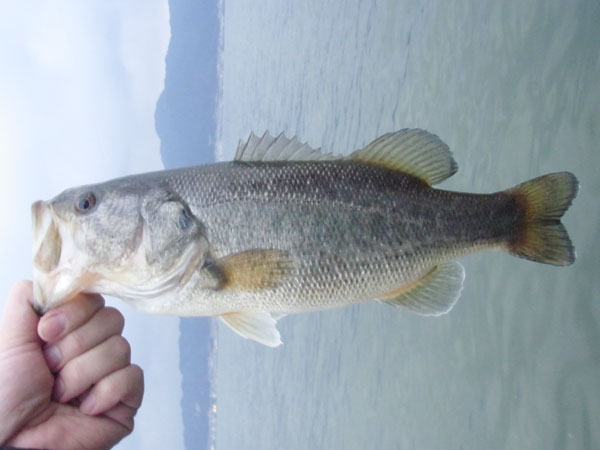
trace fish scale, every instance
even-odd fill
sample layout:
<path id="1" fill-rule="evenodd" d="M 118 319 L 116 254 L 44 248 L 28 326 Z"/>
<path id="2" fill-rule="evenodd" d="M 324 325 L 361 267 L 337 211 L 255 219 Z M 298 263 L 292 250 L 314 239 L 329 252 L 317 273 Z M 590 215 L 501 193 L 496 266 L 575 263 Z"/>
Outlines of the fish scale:
<path id="1" fill-rule="evenodd" d="M 485 195 L 452 193 L 433 189 L 415 177 L 385 168 L 346 161 L 305 163 L 223 163 L 194 170 L 175 172 L 168 180 L 169 186 L 180 194 L 206 228 L 215 258 L 254 249 L 273 248 L 288 251 L 295 268 L 290 280 L 274 290 L 249 297 L 245 292 L 222 293 L 211 300 L 239 310 L 250 309 L 259 301 L 258 308 L 284 313 L 333 307 L 370 299 L 419 278 L 431 267 L 485 246 L 497 246 L 508 239 L 521 218 L 510 197 L 502 194 Z M 197 305 L 198 293 L 190 292 L 189 301 Z M 205 307 L 214 311 L 218 306 L 210 304 Z M 353 283 L 346 282 L 350 276 L 354 279 Z"/>
<path id="2" fill-rule="evenodd" d="M 320 310 L 376 299 L 426 315 L 441 315 L 450 311 L 463 290 L 464 268 L 453 260 L 468 253 L 493 248 L 506 250 L 517 256 L 553 265 L 568 265 L 575 261 L 575 251 L 560 219 L 578 192 L 578 180 L 568 172 L 545 175 L 500 192 L 489 194 L 460 193 L 437 189 L 432 186 L 452 176 L 458 168 L 447 146 L 438 137 L 421 129 L 406 129 L 384 135 L 344 158 L 321 152 L 294 138 L 252 135 L 239 145 L 234 161 L 130 176 L 98 184 L 69 189 L 48 202 L 36 202 L 32 207 L 34 227 L 34 283 L 36 307 L 41 313 L 68 300 L 81 290 L 119 296 L 141 311 L 186 316 L 217 315 L 239 335 L 273 347 L 282 343 L 275 322 L 285 314 Z"/>

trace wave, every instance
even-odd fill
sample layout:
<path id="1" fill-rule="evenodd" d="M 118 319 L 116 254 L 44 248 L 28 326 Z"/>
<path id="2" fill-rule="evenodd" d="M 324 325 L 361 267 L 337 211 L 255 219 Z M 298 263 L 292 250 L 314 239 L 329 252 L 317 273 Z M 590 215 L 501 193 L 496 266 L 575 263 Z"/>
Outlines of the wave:
<path id="1" fill-rule="evenodd" d="M 224 18 L 225 14 L 225 4 L 224 0 L 217 0 L 217 16 L 219 24 L 219 33 L 217 53 L 217 87 L 215 103 L 215 119 L 216 123 L 215 138 L 215 158 L 218 162 L 223 159 L 223 141 L 222 137 L 223 127 L 223 83 L 224 65 L 223 61 L 224 49 L 224 42 L 225 22 Z"/>

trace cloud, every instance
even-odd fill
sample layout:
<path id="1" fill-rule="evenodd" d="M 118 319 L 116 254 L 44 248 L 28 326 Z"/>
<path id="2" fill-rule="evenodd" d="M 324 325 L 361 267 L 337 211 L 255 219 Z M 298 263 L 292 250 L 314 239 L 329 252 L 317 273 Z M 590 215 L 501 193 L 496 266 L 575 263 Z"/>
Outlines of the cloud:
<path id="1" fill-rule="evenodd" d="M 51 198 L 67 187 L 96 182 L 137 172 L 161 169 L 160 143 L 154 127 L 154 108 L 164 84 L 166 53 L 170 37 L 168 0 L 84 2 L 54 1 L 16 2 L 4 7 L 0 20 L 0 125 L 0 208 L 2 212 L 0 223 L 0 269 L 4 275 L 0 281 L 0 308 L 14 280 L 31 277 L 30 205 L 34 200 Z M 179 407 L 181 392 L 178 365 L 178 323 L 177 319 L 144 316 L 119 303 L 114 303 L 126 316 L 126 335 L 132 344 L 134 360 L 147 368 L 147 409 L 143 407 L 134 434 L 122 444 L 122 448 L 170 447 L 183 447 L 183 432 Z M 160 329 L 160 333 L 148 334 L 147 329 Z"/>
<path id="2" fill-rule="evenodd" d="M 2 107 L 2 101 L 0 98 L 0 189 L 0 193 L 9 193 L 14 183 L 14 178 L 13 168 L 15 164 L 13 152 L 10 150 L 17 147 L 16 137 L 13 132 L 14 127 L 9 120 L 9 115 Z M 14 209 L 14 200 L 13 196 L 0 194 L 4 200 L 2 204 L 4 211 L 10 211 Z M 0 236 L 5 236 L 7 232 L 9 223 L 7 220 L 0 220 Z"/>

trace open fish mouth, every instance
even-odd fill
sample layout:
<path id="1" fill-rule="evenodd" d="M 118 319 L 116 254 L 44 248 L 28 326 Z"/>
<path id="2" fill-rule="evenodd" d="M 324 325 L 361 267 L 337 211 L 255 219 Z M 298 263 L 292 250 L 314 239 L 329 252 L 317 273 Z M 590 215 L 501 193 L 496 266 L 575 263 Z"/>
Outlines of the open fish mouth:
<path id="1" fill-rule="evenodd" d="M 52 217 L 49 204 L 40 200 L 32 204 L 31 209 L 33 230 L 32 252 L 33 250 L 33 263 L 34 307 L 39 314 L 45 313 L 49 308 L 48 301 L 47 282 L 48 276 L 53 270 L 57 268 L 60 260 L 62 245 L 62 240 L 57 226 Z"/>
<path id="2" fill-rule="evenodd" d="M 38 270 L 46 273 L 51 271 L 57 267 L 60 260 L 62 241 L 58 228 L 52 217 L 49 206 L 45 202 L 37 201 L 32 206 L 33 240 L 33 247 L 34 267 Z"/>
<path id="3" fill-rule="evenodd" d="M 63 259 L 64 241 L 59 225 L 56 220 L 51 207 L 47 202 L 37 201 L 31 206 L 33 231 L 33 240 L 32 244 L 33 256 L 33 267 L 34 307 L 38 313 L 42 314 L 65 301 L 73 294 L 76 277 L 70 274 L 71 270 L 61 268 L 61 259 Z"/>

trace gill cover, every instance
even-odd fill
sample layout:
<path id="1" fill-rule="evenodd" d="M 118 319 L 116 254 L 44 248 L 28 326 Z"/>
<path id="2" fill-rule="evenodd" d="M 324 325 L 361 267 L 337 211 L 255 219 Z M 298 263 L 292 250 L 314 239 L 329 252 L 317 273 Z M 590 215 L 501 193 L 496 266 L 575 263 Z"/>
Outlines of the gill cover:
<path id="1" fill-rule="evenodd" d="M 199 220 L 194 216 L 189 207 L 181 198 L 174 193 L 162 190 L 155 190 L 143 201 L 141 213 L 145 225 L 143 243 L 147 263 L 151 265 L 157 265 L 159 269 L 164 269 L 172 265 L 190 243 L 197 240 L 207 242 L 204 238 L 203 227 Z"/>

